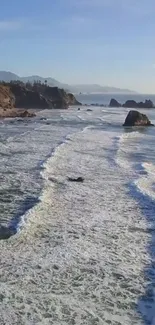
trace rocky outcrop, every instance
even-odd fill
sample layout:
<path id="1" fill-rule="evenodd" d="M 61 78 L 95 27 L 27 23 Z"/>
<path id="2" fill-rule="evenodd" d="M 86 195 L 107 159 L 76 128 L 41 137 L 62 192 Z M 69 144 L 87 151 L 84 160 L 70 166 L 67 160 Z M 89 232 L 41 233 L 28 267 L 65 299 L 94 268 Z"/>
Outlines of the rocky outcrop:
<path id="1" fill-rule="evenodd" d="M 46 100 L 48 104 L 48 108 L 64 109 L 68 108 L 68 105 L 66 95 L 67 95 L 65 91 L 62 89 L 57 88 L 59 87 L 45 87 L 43 93 L 42 91 L 42 95 Z"/>
<path id="2" fill-rule="evenodd" d="M 67 93 L 64 90 L 57 87 L 50 87 L 43 84 L 26 85 L 23 84 L 11 83 L 10 87 L 13 94 L 15 98 L 15 107 L 22 108 L 42 108 L 40 109 L 48 108 L 65 109 L 72 105 L 82 105 L 76 99 L 73 94 Z"/>
<path id="3" fill-rule="evenodd" d="M 128 114 L 125 120 L 125 124 L 124 122 L 123 126 L 150 126 L 152 125 L 150 121 L 146 115 L 134 110 L 131 110 Z"/>
<path id="4" fill-rule="evenodd" d="M 138 104 L 138 108 L 154 108 L 154 105 L 152 101 L 150 100 L 145 100 L 144 104 L 143 102 L 139 102 Z"/>
<path id="5" fill-rule="evenodd" d="M 113 108 L 117 107 L 121 107 L 121 104 L 116 100 L 112 98 L 110 102 L 109 107 L 115 107 Z"/>
<path id="6" fill-rule="evenodd" d="M 48 102 L 49 108 L 58 108 L 65 109 L 69 107 L 69 106 L 80 105 L 81 105 L 81 103 L 77 101 L 74 95 L 70 93 L 66 93 L 64 90 L 57 87 L 45 87 L 43 94 L 43 95 L 46 99 Z"/>
<path id="7" fill-rule="evenodd" d="M 137 102 L 134 100 L 127 100 L 122 106 L 117 100 L 116 101 L 113 97 L 110 102 L 109 107 L 118 107 L 133 108 L 154 108 L 154 105 L 152 101 L 150 100 L 145 100 L 145 102 Z"/>
<path id="8" fill-rule="evenodd" d="M 67 94 L 68 101 L 68 105 L 71 106 L 77 105 L 79 106 L 83 105 L 78 101 L 77 101 L 74 95 L 70 93 Z"/>
<path id="9" fill-rule="evenodd" d="M 122 105 L 123 107 L 130 108 L 153 108 L 154 106 L 152 101 L 150 100 L 145 100 L 145 102 L 137 102 L 133 100 L 129 100 L 125 102 L 126 103 Z"/>
<path id="10" fill-rule="evenodd" d="M 20 109 L 43 109 L 48 108 L 65 109 L 72 105 L 82 105 L 76 99 L 73 94 L 67 93 L 64 90 L 57 87 L 50 87 L 44 84 L 36 83 L 32 85 L 28 83 L 26 85 L 22 83 L 16 82 L 12 82 L 8 83 L 0 83 L 0 118 L 5 117 L 31 117 L 36 115 L 25 110 Z"/>
<path id="11" fill-rule="evenodd" d="M 47 108 L 48 106 L 47 100 L 40 94 L 39 93 L 39 92 L 27 89 L 24 85 L 14 84 L 10 84 L 10 88 L 12 93 L 13 93 L 15 100 L 15 107 L 18 108 Z"/>
<path id="12" fill-rule="evenodd" d="M 122 107 L 131 108 L 138 108 L 138 105 L 136 101 L 132 100 L 127 100 L 122 106 Z"/>

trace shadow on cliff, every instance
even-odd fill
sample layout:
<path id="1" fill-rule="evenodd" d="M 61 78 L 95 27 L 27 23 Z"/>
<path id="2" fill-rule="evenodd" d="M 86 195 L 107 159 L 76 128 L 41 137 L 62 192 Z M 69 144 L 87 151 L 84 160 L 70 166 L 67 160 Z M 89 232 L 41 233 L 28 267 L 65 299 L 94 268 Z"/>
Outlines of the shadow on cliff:
<path id="1" fill-rule="evenodd" d="M 154 325 L 155 323 L 155 201 L 151 200 L 148 196 L 144 195 L 140 192 L 139 192 L 134 184 L 133 185 L 129 184 L 128 186 L 130 195 L 135 198 L 135 199 L 139 204 L 142 213 L 145 218 L 145 219 L 149 226 L 146 230 L 146 232 L 150 235 L 150 239 L 148 243 L 147 248 L 150 258 L 151 262 L 148 265 L 144 270 L 144 274 L 147 285 L 146 287 L 145 294 L 139 298 L 137 305 L 138 311 L 142 318 L 143 324 L 148 325 Z"/>

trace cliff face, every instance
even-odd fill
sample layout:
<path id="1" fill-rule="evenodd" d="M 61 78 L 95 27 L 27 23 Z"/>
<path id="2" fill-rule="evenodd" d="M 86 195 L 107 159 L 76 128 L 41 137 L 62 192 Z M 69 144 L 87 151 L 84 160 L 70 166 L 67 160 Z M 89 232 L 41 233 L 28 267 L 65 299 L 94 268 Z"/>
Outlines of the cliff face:
<path id="1" fill-rule="evenodd" d="M 46 100 L 39 92 L 31 90 L 28 90 L 25 86 L 16 84 L 11 84 L 10 87 L 12 93 L 13 93 L 15 100 L 15 107 L 18 108 L 47 108 L 48 106 L 48 104 Z"/>
<path id="2" fill-rule="evenodd" d="M 49 107 L 58 108 L 68 108 L 68 106 L 78 105 L 82 105 L 76 99 L 73 94 L 67 93 L 62 89 L 60 89 L 57 87 L 45 87 L 43 94 L 43 96 L 47 99 L 49 103 Z"/>
<path id="3" fill-rule="evenodd" d="M 68 101 L 68 103 L 70 106 L 79 105 L 77 106 L 82 105 L 81 103 L 77 101 L 75 97 L 72 93 L 68 93 L 67 95 Z"/>
<path id="4" fill-rule="evenodd" d="M 12 82 L 5 85 L 1 84 L 0 87 L 0 108 L 5 109 L 19 108 L 23 109 L 27 109 L 31 108 L 35 109 L 39 108 L 42 109 L 49 108 L 62 109 L 66 109 L 72 105 L 81 105 L 72 94 L 67 94 L 64 90 L 57 87 L 50 87 L 43 84 L 37 83 L 33 85 L 27 83 L 26 85 L 22 83 Z"/>
<path id="5" fill-rule="evenodd" d="M 46 99 L 48 103 L 48 107 L 51 108 L 60 108 L 67 109 L 68 107 L 66 92 L 62 89 L 60 89 L 57 87 L 45 87 L 43 93 L 43 95 Z"/>
<path id="6" fill-rule="evenodd" d="M 15 104 L 16 100 L 15 95 L 12 93 L 11 88 L 12 87 L 1 85 L 0 86 L 0 118 L 11 117 L 31 117 L 36 115 L 27 111 L 22 110 L 18 110 L 15 108 Z"/>
<path id="7" fill-rule="evenodd" d="M 9 86 L 5 86 L 1 85 L 0 88 L 0 108 L 6 109 L 9 108 L 7 109 L 12 109 L 14 107 L 15 103 L 15 98 L 12 92 L 11 91 Z"/>

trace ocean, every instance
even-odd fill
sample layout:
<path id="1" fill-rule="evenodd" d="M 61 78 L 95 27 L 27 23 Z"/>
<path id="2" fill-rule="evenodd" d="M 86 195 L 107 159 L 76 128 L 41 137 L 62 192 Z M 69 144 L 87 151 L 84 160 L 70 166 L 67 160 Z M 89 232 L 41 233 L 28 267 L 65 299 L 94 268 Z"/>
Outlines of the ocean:
<path id="1" fill-rule="evenodd" d="M 148 100 L 150 99 L 154 104 L 155 106 L 155 95 L 151 94 L 136 94 L 129 93 L 131 94 L 113 94 L 107 93 L 109 94 L 84 94 L 76 95 L 77 100 L 78 100 L 84 104 L 97 104 L 104 105 L 108 106 L 112 98 L 116 99 L 120 104 L 124 104 L 127 100 L 134 100 L 138 102 Z"/>
<path id="2" fill-rule="evenodd" d="M 124 128 L 122 125 L 129 110 L 124 108 L 93 107 L 91 112 L 83 105 L 79 111 L 77 107 L 72 107 L 67 110 L 49 110 L 39 111 L 34 119 L 8 119 L 0 121 L 0 224 L 13 234 L 8 240 L 0 240 L 0 324 L 15 325 L 53 324 L 58 325 L 108 325 L 155 324 L 155 146 L 155 131 L 154 127 Z M 142 110 L 155 124 L 155 110 Z M 84 178 L 84 183 L 69 182 L 68 177 L 80 177 Z"/>

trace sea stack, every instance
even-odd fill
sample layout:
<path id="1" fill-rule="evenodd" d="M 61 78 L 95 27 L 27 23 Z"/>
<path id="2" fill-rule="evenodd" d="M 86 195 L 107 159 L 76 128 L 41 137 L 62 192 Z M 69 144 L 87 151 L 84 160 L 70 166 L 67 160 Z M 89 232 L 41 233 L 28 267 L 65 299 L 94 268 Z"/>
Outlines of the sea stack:
<path id="1" fill-rule="evenodd" d="M 143 114 L 135 110 L 131 110 L 128 114 L 123 125 L 124 126 L 149 126 L 153 125 L 145 114 Z"/>
<path id="2" fill-rule="evenodd" d="M 110 102 L 109 107 L 113 107 L 113 108 L 117 107 L 121 107 L 121 104 L 116 100 L 112 98 Z"/>

